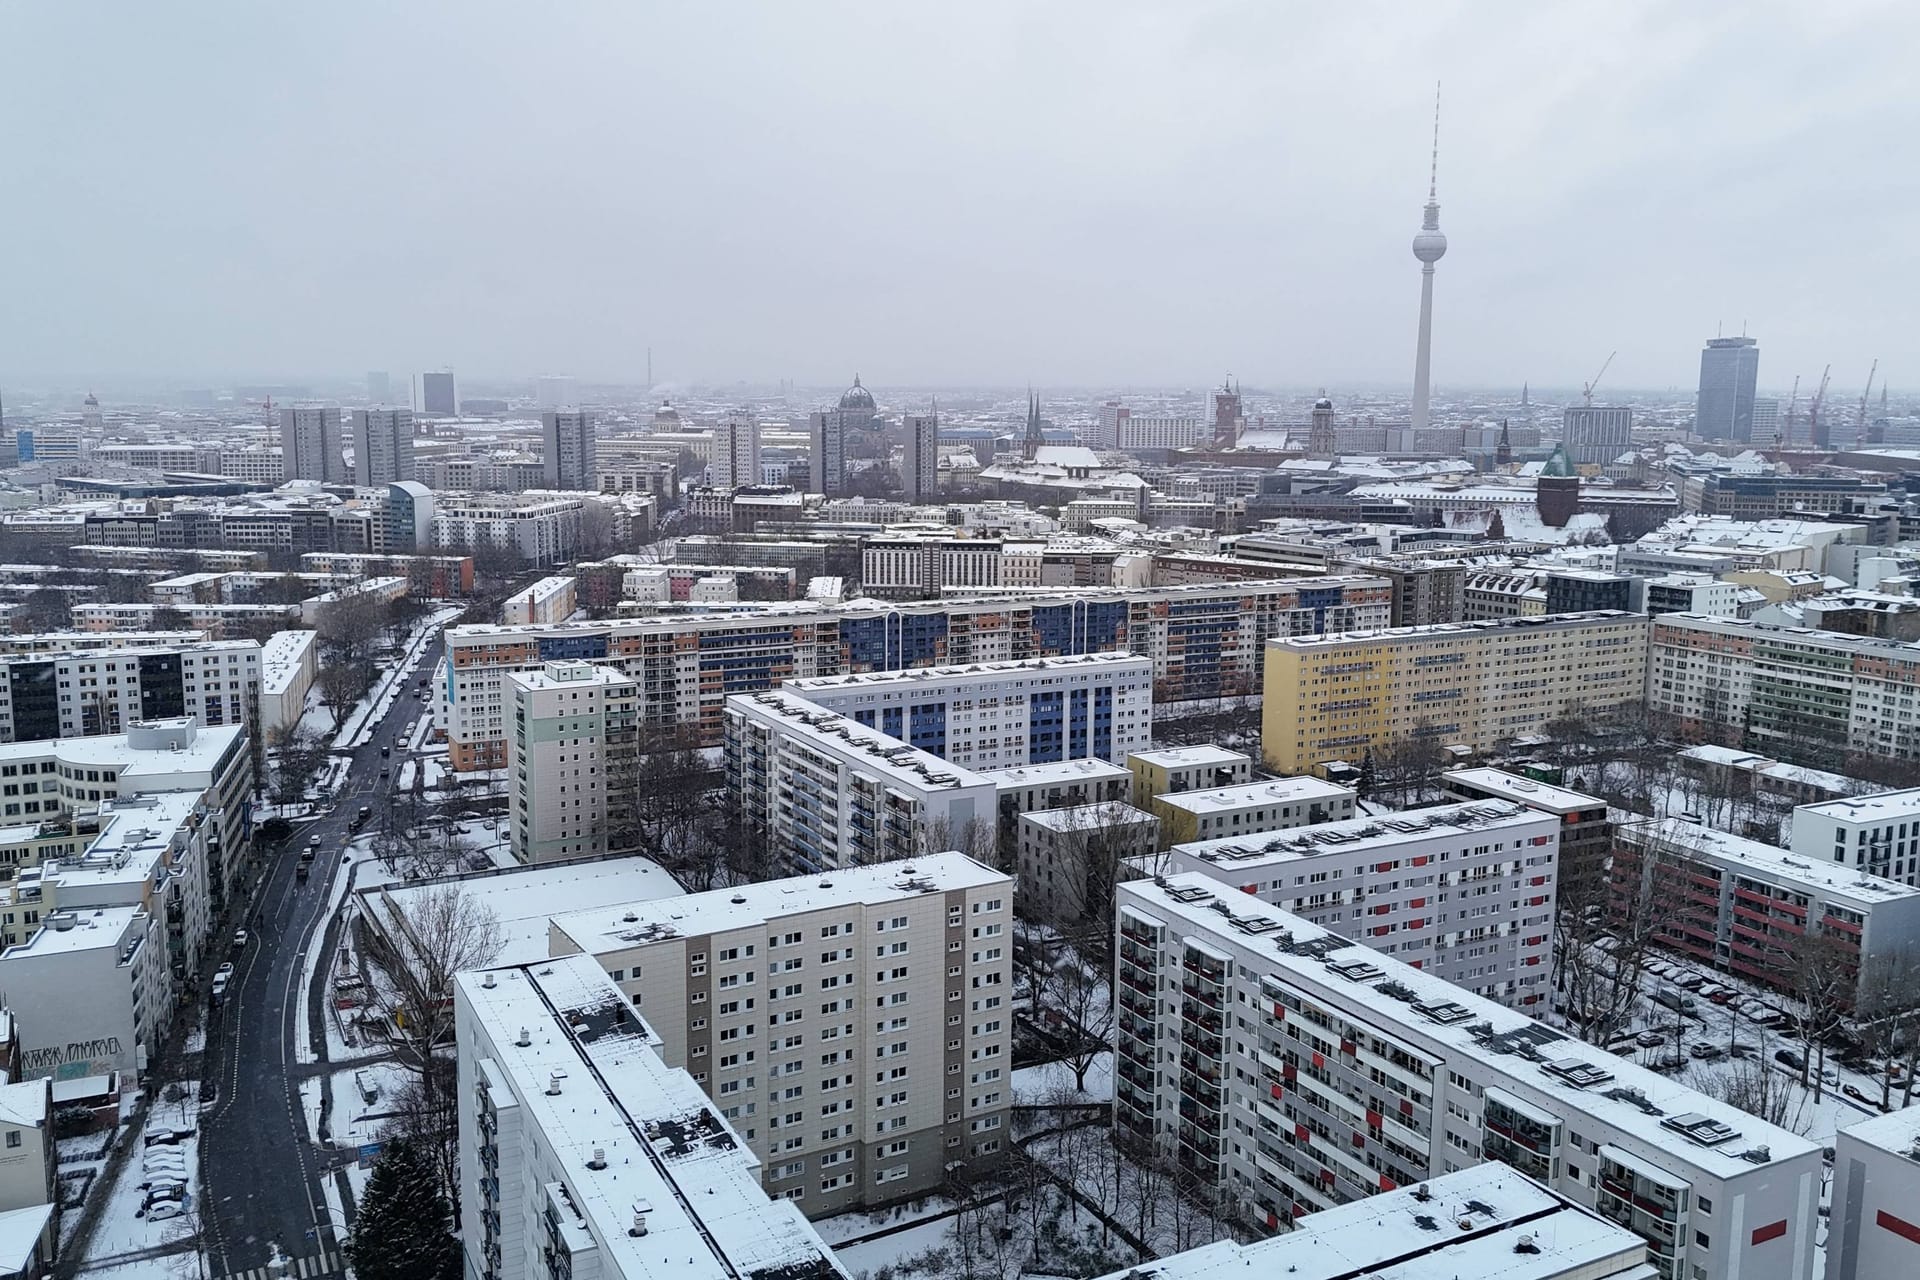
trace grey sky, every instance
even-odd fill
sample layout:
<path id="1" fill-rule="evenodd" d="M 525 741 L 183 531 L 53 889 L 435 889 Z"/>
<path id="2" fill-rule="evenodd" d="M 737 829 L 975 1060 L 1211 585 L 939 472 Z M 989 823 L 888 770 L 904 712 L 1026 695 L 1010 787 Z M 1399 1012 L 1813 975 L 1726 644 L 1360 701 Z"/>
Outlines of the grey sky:
<path id="1" fill-rule="evenodd" d="M 1435 382 L 1575 384 L 1618 347 L 1610 385 L 1689 385 L 1716 321 L 1760 336 L 1766 386 L 1834 361 L 1836 388 L 1856 388 L 1876 355 L 1898 389 L 1920 381 L 1915 319 L 1919 7 L 1899 4 L 1188 4 L 471 3 L 147 5 L 0 6 L 1 377 L 458 370 L 638 379 L 651 342 L 662 379 L 792 378 L 831 386 L 857 370 L 876 383 L 1170 383 L 1234 372 L 1251 384 L 1390 383 L 1410 376 L 1419 269 L 1407 249 L 1424 201 L 1432 82 L 1446 81 L 1439 195 L 1452 248 L 1438 269 Z"/>

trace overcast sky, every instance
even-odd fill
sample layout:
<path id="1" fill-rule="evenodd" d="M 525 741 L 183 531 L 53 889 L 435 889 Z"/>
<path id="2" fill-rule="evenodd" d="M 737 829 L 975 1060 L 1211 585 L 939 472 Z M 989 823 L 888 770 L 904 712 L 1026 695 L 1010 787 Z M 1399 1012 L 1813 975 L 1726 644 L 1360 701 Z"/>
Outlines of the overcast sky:
<path id="1" fill-rule="evenodd" d="M 559 372 L 639 381 L 649 343 L 662 381 L 755 379 L 902 384 L 1168 384 L 1234 373 L 1251 385 L 1393 383 L 1410 377 L 1419 279 L 1408 245 L 1424 204 L 1434 81 L 1445 81 L 1439 188 L 1450 252 L 1438 268 L 1436 384 L 1577 384 L 1617 348 L 1610 385 L 1692 385 L 1701 339 L 1746 325 L 1762 341 L 1761 383 L 1780 387 L 1833 361 L 1836 388 L 1858 387 L 1875 355 L 1899 389 L 1920 382 L 1920 326 L 1916 326 L 1920 5 L 1893 4 L 1417 3 L 699 3 L 25 4 L 0 5 L 0 376 L 260 376 L 452 367 L 473 376 Z"/>

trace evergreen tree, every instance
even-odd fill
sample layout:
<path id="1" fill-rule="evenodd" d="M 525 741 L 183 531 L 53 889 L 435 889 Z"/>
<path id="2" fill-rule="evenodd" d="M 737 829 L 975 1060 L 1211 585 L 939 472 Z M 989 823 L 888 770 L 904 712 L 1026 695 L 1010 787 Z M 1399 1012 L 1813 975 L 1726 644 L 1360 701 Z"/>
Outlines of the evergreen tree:
<path id="1" fill-rule="evenodd" d="M 372 1173 L 346 1254 L 359 1280 L 458 1280 L 461 1270 L 460 1245 L 451 1232 L 451 1211 L 440 1185 L 440 1178 L 431 1153 L 403 1139 L 388 1140 Z"/>
<path id="2" fill-rule="evenodd" d="M 1363 758 L 1355 788 L 1357 797 L 1362 800 L 1369 799 L 1374 792 L 1377 784 L 1375 764 L 1371 747 L 1369 745 Z"/>

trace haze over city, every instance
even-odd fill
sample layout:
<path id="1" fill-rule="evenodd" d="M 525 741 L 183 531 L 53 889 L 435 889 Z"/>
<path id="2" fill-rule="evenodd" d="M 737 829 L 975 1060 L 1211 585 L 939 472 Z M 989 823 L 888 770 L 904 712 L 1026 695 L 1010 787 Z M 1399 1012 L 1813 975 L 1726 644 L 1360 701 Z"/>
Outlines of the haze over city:
<path id="1" fill-rule="evenodd" d="M 1434 83 L 1444 85 L 1437 197 L 1452 245 L 1436 286 L 1435 385 L 1577 387 L 1615 349 L 1614 388 L 1688 386 L 1702 338 L 1747 330 L 1763 336 L 1768 387 L 1834 362 L 1837 380 L 1856 385 L 1875 356 L 1896 389 L 1920 361 L 1902 282 L 1915 278 L 1909 141 L 1920 124 L 1906 61 L 1920 36 L 1920 11 L 1896 4 L 1688 8 L 1660 5 L 977 5 L 966 8 L 773 4 L 220 8 L 12 6 L 0 20 L 0 108 L 10 122 L 0 381 L 91 383 L 138 375 L 269 378 L 450 365 L 479 378 L 552 369 L 638 383 L 650 345 L 661 381 L 843 383 L 856 368 L 881 385 L 1207 385 L 1229 369 L 1251 385 L 1405 386 L 1412 358 L 1417 268 L 1406 251 L 1426 193 Z"/>

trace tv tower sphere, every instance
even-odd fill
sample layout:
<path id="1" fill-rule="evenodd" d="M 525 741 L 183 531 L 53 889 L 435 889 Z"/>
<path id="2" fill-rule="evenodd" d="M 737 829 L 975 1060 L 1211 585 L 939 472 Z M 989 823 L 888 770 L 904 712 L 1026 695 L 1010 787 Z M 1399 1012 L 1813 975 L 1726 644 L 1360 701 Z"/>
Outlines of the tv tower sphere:
<path id="1" fill-rule="evenodd" d="M 1423 263 L 1431 264 L 1443 257 L 1447 249 L 1447 237 L 1435 226 L 1427 226 L 1417 233 L 1412 242 L 1412 249 L 1415 257 Z M 1432 211 L 1428 220 L 1429 224 L 1437 222 L 1437 206 L 1429 206 Z"/>

